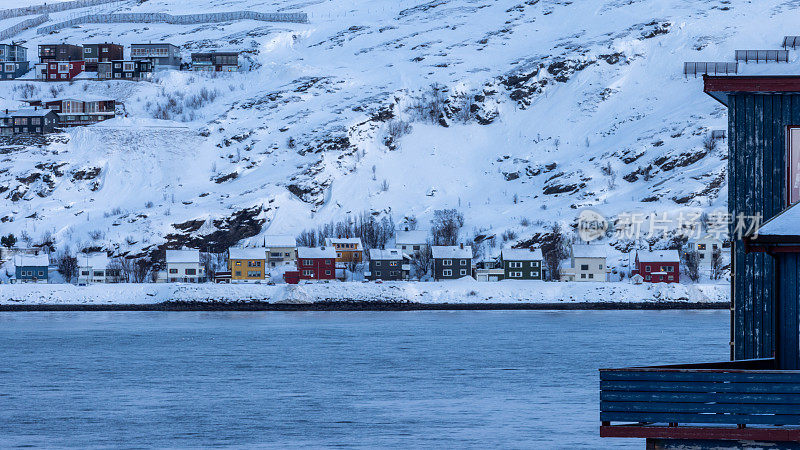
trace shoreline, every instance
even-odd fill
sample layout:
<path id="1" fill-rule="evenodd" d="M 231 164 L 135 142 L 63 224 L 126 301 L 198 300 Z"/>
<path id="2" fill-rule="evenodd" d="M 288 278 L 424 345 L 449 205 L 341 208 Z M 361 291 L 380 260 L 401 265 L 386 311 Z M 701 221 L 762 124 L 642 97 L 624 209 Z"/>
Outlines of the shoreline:
<path id="1" fill-rule="evenodd" d="M 678 302 L 674 301 L 654 302 L 587 302 L 555 303 L 428 303 L 373 301 L 325 301 L 310 303 L 274 303 L 262 301 L 166 301 L 166 302 L 146 304 L 0 304 L 0 312 L 80 312 L 84 311 L 113 312 L 156 312 L 225 311 L 274 311 L 278 312 L 307 311 L 457 311 L 481 310 L 490 311 L 541 310 L 577 311 L 587 310 L 721 310 L 730 308 L 730 302 Z"/>

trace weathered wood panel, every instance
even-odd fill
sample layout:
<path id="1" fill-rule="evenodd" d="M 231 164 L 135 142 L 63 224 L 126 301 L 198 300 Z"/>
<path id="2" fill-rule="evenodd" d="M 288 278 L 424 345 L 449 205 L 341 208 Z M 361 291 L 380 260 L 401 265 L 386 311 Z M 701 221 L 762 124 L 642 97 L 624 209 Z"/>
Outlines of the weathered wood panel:
<path id="1" fill-rule="evenodd" d="M 734 219 L 741 215 L 751 217 L 760 214 L 764 222 L 781 211 L 786 205 L 786 131 L 788 126 L 800 124 L 800 94 L 749 94 L 729 94 L 729 208 Z M 742 241 L 735 239 L 732 247 L 733 276 L 732 287 L 733 302 L 732 335 L 734 359 L 745 359 L 773 357 L 775 349 L 775 268 L 773 258 L 763 253 L 745 253 Z M 735 219 L 730 231 L 735 238 Z"/>
<path id="2" fill-rule="evenodd" d="M 698 424 L 708 423 L 729 424 L 800 425 L 800 371 L 776 370 L 630 368 L 614 370 L 601 370 L 600 417 L 603 422 L 660 422 Z"/>
<path id="3" fill-rule="evenodd" d="M 800 324 L 798 302 L 800 298 L 800 254 L 794 253 L 782 253 L 776 255 L 777 262 L 776 269 L 778 276 L 777 286 L 776 308 L 780 313 L 778 317 L 776 335 L 777 341 L 776 356 L 779 367 L 790 370 L 800 370 L 800 340 L 798 336 L 798 328 Z"/>

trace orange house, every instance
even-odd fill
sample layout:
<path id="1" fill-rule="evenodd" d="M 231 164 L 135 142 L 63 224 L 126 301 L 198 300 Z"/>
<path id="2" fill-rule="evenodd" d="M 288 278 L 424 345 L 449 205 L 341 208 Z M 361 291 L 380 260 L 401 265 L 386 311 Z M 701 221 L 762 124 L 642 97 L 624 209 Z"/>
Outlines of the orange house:
<path id="1" fill-rule="evenodd" d="M 349 263 L 361 263 L 363 260 L 363 247 L 360 238 L 326 238 L 326 246 L 335 248 L 337 256 L 336 259 L 337 267 L 344 267 Z"/>
<path id="2" fill-rule="evenodd" d="M 266 254 L 266 248 L 245 248 L 235 247 L 229 249 L 228 267 L 231 273 L 231 282 L 249 282 L 261 281 L 265 279 Z"/>

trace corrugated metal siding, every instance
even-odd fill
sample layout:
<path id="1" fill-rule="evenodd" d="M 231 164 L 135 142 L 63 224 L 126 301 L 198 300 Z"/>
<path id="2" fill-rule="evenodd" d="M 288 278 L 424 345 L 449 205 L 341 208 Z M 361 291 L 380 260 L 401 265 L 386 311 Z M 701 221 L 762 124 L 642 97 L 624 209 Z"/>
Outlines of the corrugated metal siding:
<path id="1" fill-rule="evenodd" d="M 800 343 L 798 339 L 798 327 L 800 323 L 798 302 L 800 298 L 800 254 L 794 253 L 777 254 L 776 272 L 779 276 L 777 289 L 778 293 L 776 306 L 781 313 L 777 325 L 776 339 L 780 342 L 776 350 L 778 368 L 788 370 L 800 370 Z"/>
<path id="2" fill-rule="evenodd" d="M 788 94 L 735 94 L 729 96 L 729 207 L 734 219 L 740 214 L 751 216 L 760 213 L 764 222 L 782 210 L 785 204 L 786 156 L 786 126 L 800 125 L 800 95 Z M 742 241 L 736 240 L 732 250 L 734 279 L 733 284 L 733 359 L 747 359 L 772 357 L 775 342 L 774 307 L 775 292 L 774 279 L 775 264 L 771 256 L 761 253 L 745 254 Z"/>

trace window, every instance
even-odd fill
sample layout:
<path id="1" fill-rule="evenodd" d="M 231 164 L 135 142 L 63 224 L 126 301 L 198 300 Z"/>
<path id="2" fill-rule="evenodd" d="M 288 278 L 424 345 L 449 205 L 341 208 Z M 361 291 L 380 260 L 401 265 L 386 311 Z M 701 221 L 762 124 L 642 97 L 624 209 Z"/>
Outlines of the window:
<path id="1" fill-rule="evenodd" d="M 93 276 L 96 277 L 102 277 L 106 274 L 103 273 L 105 272 L 101 270 L 99 271 L 94 271 Z"/>
<path id="2" fill-rule="evenodd" d="M 531 267 L 539 267 L 539 262 L 537 261 L 532 261 L 531 263 Z"/>
<path id="3" fill-rule="evenodd" d="M 304 260 L 303 261 L 303 265 L 307 266 L 311 266 L 313 264 L 312 260 L 306 259 Z"/>
<path id="4" fill-rule="evenodd" d="M 530 277 L 537 278 L 539 277 L 539 272 L 537 271 L 532 271 L 529 273 Z"/>
<path id="5" fill-rule="evenodd" d="M 398 272 L 396 271 L 391 271 L 390 273 L 390 277 L 396 277 L 398 276 Z"/>
<path id="6" fill-rule="evenodd" d="M 57 67 L 58 72 L 61 73 L 65 73 L 69 72 L 69 71 L 71 64 L 63 63 L 59 63 Z"/>
<path id="7" fill-rule="evenodd" d="M 89 48 L 85 48 L 84 50 L 85 54 L 89 54 L 91 53 L 91 49 Z"/>
<path id="8" fill-rule="evenodd" d="M 420 250 L 420 246 L 418 245 L 414 245 L 413 248 L 413 250 Z M 404 247 L 405 249 L 405 246 Z"/>
<path id="9" fill-rule="evenodd" d="M 584 270 L 589 270 L 589 265 L 587 264 L 582 264 L 580 267 L 580 269 L 586 271 Z"/>
<path id="10" fill-rule="evenodd" d="M 236 261 L 235 264 L 237 266 L 241 266 L 241 261 Z"/>
<path id="11" fill-rule="evenodd" d="M 41 127 L 36 127 L 35 130 L 36 133 L 40 133 L 41 131 Z"/>
<path id="12" fill-rule="evenodd" d="M 396 261 L 390 261 L 389 264 L 390 267 L 396 267 L 398 264 L 398 262 Z"/>
<path id="13" fill-rule="evenodd" d="M 586 274 L 582 274 L 584 273 L 580 274 L 580 276 L 583 280 L 584 279 L 586 278 Z"/>
<path id="14" fill-rule="evenodd" d="M 650 272 L 651 270 L 651 266 L 647 265 L 646 267 L 645 265 L 645 270 L 646 272 Z"/>
<path id="15" fill-rule="evenodd" d="M 442 275 L 445 276 L 452 276 L 452 270 L 450 269 L 444 269 Z"/>
<path id="16" fill-rule="evenodd" d="M 588 273 L 588 278 L 591 279 L 595 278 L 594 277 L 594 274 L 590 273 L 589 275 Z"/>
<path id="17" fill-rule="evenodd" d="M 261 272 L 259 271 L 249 271 L 248 270 L 247 275 L 249 278 L 260 278 L 261 276 Z"/>
<path id="18" fill-rule="evenodd" d="M 645 276 L 645 280 L 648 281 L 652 280 L 651 279 L 651 277 L 652 276 L 649 275 Z"/>
<path id="19" fill-rule="evenodd" d="M 669 277 L 668 275 L 668 280 L 672 281 L 673 279 L 674 281 L 674 278 L 671 274 Z"/>
<path id="20" fill-rule="evenodd" d="M 171 268 L 170 270 L 169 268 L 169 273 L 172 274 L 176 274 L 178 273 L 178 269 L 175 269 Z"/>
<path id="21" fill-rule="evenodd" d="M 313 277 L 314 275 L 314 274 L 313 270 L 304 270 L 303 273 L 304 276 L 309 277 Z"/>
<path id="22" fill-rule="evenodd" d="M 520 268 L 522 267 L 522 263 L 520 262 L 510 262 L 509 265 L 510 268 Z"/>
<path id="23" fill-rule="evenodd" d="M 43 276 L 44 274 L 44 272 L 42 271 L 38 271 L 38 276 Z"/>
<path id="24" fill-rule="evenodd" d="M 185 274 L 188 275 L 196 275 L 196 269 L 185 269 Z"/>
<path id="25" fill-rule="evenodd" d="M 376 277 L 380 277 L 382 276 L 382 272 L 380 271 L 376 271 L 375 274 Z"/>
<path id="26" fill-rule="evenodd" d="M 452 260 L 448 259 L 444 259 L 446 260 L 443 260 L 443 265 L 446 266 L 451 266 L 452 264 Z"/>
<path id="27" fill-rule="evenodd" d="M 599 270 L 603 270 L 603 264 L 599 264 L 598 268 Z"/>
<path id="28" fill-rule="evenodd" d="M 377 266 L 381 266 L 381 261 L 377 260 L 375 262 L 376 267 Z"/>
<path id="29" fill-rule="evenodd" d="M 796 203 L 800 198 L 800 128 L 796 127 L 789 127 L 789 148 L 787 154 L 787 160 L 788 164 L 787 173 L 788 177 L 786 181 L 788 194 L 787 198 L 789 205 Z"/>
<path id="30" fill-rule="evenodd" d="M 697 250 L 704 251 L 702 250 L 706 250 L 706 244 L 697 244 Z"/>
<path id="31" fill-rule="evenodd" d="M 14 64 L 5 64 L 5 71 L 8 72 L 13 72 L 14 70 Z"/>
<path id="32" fill-rule="evenodd" d="M 509 275 L 510 277 L 515 278 L 521 278 L 522 276 L 522 272 L 516 271 L 514 272 L 510 272 Z"/>
<path id="33" fill-rule="evenodd" d="M 88 271 L 82 271 L 81 274 L 83 276 L 88 276 L 90 272 Z"/>
<path id="34" fill-rule="evenodd" d="M 331 271 L 330 270 L 326 270 L 325 274 L 329 276 L 331 275 Z"/>
<path id="35" fill-rule="evenodd" d="M 114 68 L 119 69 L 122 67 L 121 63 L 114 63 Z"/>
<path id="36" fill-rule="evenodd" d="M 326 265 L 330 265 L 331 264 L 331 260 L 330 259 L 326 259 L 325 262 Z"/>
<path id="37" fill-rule="evenodd" d="M 289 252 L 285 252 L 284 255 L 285 257 L 289 257 L 290 255 L 290 253 Z"/>
<path id="38" fill-rule="evenodd" d="M 465 269 L 460 269 L 460 275 L 463 276 L 467 275 L 467 270 Z"/>
<path id="39" fill-rule="evenodd" d="M 461 261 L 460 259 L 460 265 L 462 266 L 466 266 L 467 264 L 467 260 L 462 259 Z"/>

